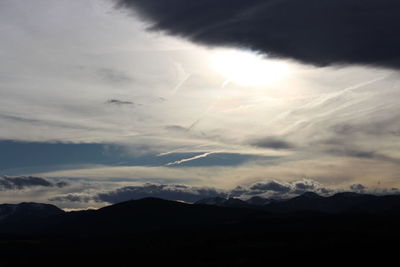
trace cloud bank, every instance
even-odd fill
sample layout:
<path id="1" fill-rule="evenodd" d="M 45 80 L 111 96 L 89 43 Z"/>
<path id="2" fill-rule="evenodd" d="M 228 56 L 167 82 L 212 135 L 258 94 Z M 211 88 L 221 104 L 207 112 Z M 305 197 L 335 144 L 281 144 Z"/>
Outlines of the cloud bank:
<path id="1" fill-rule="evenodd" d="M 183 201 L 192 203 L 202 199 L 218 197 L 248 199 L 257 196 L 266 198 L 281 199 L 290 198 L 308 192 L 313 192 L 323 196 L 328 196 L 340 192 L 350 191 L 360 193 L 389 194 L 395 194 L 400 192 L 395 188 L 371 191 L 365 186 L 361 184 L 354 184 L 347 188 L 334 188 L 325 186 L 318 182 L 310 179 L 303 179 L 291 182 L 284 182 L 273 180 L 268 180 L 247 185 L 238 186 L 230 190 L 224 190 L 213 187 L 199 187 L 180 184 L 164 184 L 146 183 L 142 185 L 126 186 L 111 190 L 89 194 L 87 193 L 72 193 L 56 196 L 48 200 L 61 203 L 75 202 L 76 203 L 116 203 L 149 197 L 153 197 L 177 201 Z"/>
<path id="2" fill-rule="evenodd" d="M 134 10 L 151 23 L 150 29 L 164 31 L 170 34 L 183 37 L 199 43 L 214 46 L 230 46 L 247 48 L 265 53 L 270 56 L 294 59 L 305 63 L 322 66 L 334 64 L 372 64 L 399 68 L 400 64 L 398 48 L 400 44 L 400 2 L 396 0 L 306 0 L 302 1 L 292 0 L 208 0 L 198 1 L 176 0 L 116 0 L 119 6 Z"/>
<path id="3" fill-rule="evenodd" d="M 201 199 L 213 197 L 226 197 L 227 193 L 221 190 L 215 188 L 199 187 L 195 187 L 184 185 L 178 185 L 172 184 L 168 185 L 164 184 L 155 184 L 148 183 L 138 186 L 127 186 L 119 188 L 115 190 L 99 193 L 93 196 L 78 194 L 69 194 L 52 198 L 50 199 L 51 201 L 68 202 L 87 202 L 91 201 L 112 203 L 116 203 L 135 199 L 139 199 L 149 197 L 153 197 L 171 200 L 190 202 L 194 202 Z"/>
<path id="4" fill-rule="evenodd" d="M 310 179 L 303 179 L 298 181 L 290 182 L 282 182 L 271 180 L 263 182 L 259 182 L 252 184 L 248 186 L 238 186 L 230 192 L 232 197 L 248 198 L 254 196 L 260 196 L 280 199 L 302 194 L 306 192 L 313 192 L 317 193 L 321 195 L 329 195 L 337 192 L 337 189 L 328 188 L 324 186 L 320 183 Z"/>
<path id="5" fill-rule="evenodd" d="M 57 187 L 61 188 L 66 186 L 68 185 L 67 183 L 63 181 L 57 182 L 53 182 L 43 178 L 38 177 L 26 176 L 11 177 L 7 176 L 2 176 L 4 177 L 0 177 L 0 191 L 11 190 L 22 190 L 27 188 L 36 187 Z"/>

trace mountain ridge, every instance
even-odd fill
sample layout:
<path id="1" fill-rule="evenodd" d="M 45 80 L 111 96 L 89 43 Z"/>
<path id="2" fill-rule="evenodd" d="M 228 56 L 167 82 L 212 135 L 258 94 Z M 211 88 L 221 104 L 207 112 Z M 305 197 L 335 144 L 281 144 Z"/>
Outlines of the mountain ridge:
<path id="1" fill-rule="evenodd" d="M 88 210 L 65 212 L 55 206 L 49 204 L 33 203 L 7 204 L 0 205 L 0 217 L 5 216 L 0 222 L 0 233 L 74 234 L 81 235 L 144 233 L 163 231 L 167 229 L 179 230 L 188 229 L 195 229 L 199 227 L 215 227 L 219 225 L 256 224 L 268 223 L 298 216 L 305 220 L 309 220 L 318 216 L 335 216 L 339 218 L 355 215 L 370 216 L 392 215 L 400 217 L 400 195 L 382 196 L 377 196 L 365 194 L 345 194 L 341 193 L 328 197 L 320 196 L 314 193 L 306 193 L 288 200 L 273 201 L 268 199 L 256 198 L 258 205 L 254 204 L 254 199 L 248 202 L 236 198 L 222 199 L 208 199 L 191 204 L 157 198 L 147 198 L 127 201 L 111 205 L 95 210 Z"/>
<path id="2" fill-rule="evenodd" d="M 262 210 L 274 213 L 309 212 L 335 213 L 352 212 L 365 212 L 363 213 L 386 211 L 392 209 L 393 206 L 400 207 L 400 195 L 386 195 L 380 196 L 369 194 L 350 192 L 340 192 L 330 196 L 321 196 L 314 192 L 306 192 L 298 196 L 292 198 L 279 200 L 264 198 L 257 196 L 244 201 L 242 200 L 230 198 L 209 198 L 197 201 L 193 204 L 214 205 L 224 207 L 246 208 L 250 208 Z M 375 208 L 371 209 L 367 209 L 370 205 Z M 236 204 L 235 200 L 241 204 Z"/>

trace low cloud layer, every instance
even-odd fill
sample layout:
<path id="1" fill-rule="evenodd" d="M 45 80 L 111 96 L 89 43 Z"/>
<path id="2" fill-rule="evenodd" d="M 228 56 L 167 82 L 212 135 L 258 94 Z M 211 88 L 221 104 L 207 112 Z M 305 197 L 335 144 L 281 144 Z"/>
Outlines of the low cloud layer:
<path id="1" fill-rule="evenodd" d="M 153 197 L 171 200 L 190 202 L 194 202 L 201 199 L 213 197 L 226 197 L 227 193 L 222 190 L 213 188 L 199 187 L 195 187 L 184 185 L 177 185 L 153 184 L 147 183 L 141 186 L 128 186 L 119 188 L 115 190 L 99 193 L 93 196 L 78 194 L 69 194 L 51 198 L 50 201 L 69 202 L 88 202 L 92 201 L 99 202 L 116 203 L 135 199 L 139 199 L 149 197 Z"/>
<path id="2" fill-rule="evenodd" d="M 151 23 L 151 29 L 164 31 L 171 35 L 181 36 L 190 40 L 208 45 L 243 47 L 259 51 L 277 57 L 289 58 L 316 65 L 324 65 L 348 63 L 353 64 L 374 64 L 399 68 L 400 64 L 398 48 L 400 44 L 400 19 L 399 15 L 400 3 L 396 0 L 328 0 L 324 1 L 316 0 L 299 1 L 295 0 L 218 0 L 193 1 L 181 0 L 116 0 L 119 5 L 136 11 Z"/>
<path id="3" fill-rule="evenodd" d="M 148 183 L 136 186 L 126 186 L 113 190 L 91 194 L 85 193 L 71 193 L 53 197 L 48 200 L 61 203 L 73 202 L 78 203 L 117 203 L 130 200 L 140 199 L 148 197 L 153 197 L 177 201 L 183 201 L 192 203 L 202 199 L 218 197 L 228 198 L 229 197 L 247 199 L 256 196 L 267 198 L 281 199 L 290 198 L 308 192 L 314 192 L 323 196 L 328 196 L 340 192 L 348 191 L 360 193 L 387 194 L 394 194 L 400 192 L 396 188 L 376 190 L 372 191 L 362 184 L 356 184 L 352 185 L 348 188 L 330 188 L 310 179 L 301 179 L 301 180 L 290 182 L 282 182 L 274 180 L 268 180 L 263 182 L 259 182 L 243 186 L 238 186 L 231 190 L 225 190 L 209 187 L 198 187 L 185 185 L 171 184 L 154 184 Z"/>
<path id="4" fill-rule="evenodd" d="M 277 198 L 285 198 L 294 196 L 302 194 L 306 192 L 314 192 L 323 195 L 328 195 L 337 192 L 337 189 L 332 189 L 328 188 L 317 182 L 313 180 L 307 179 L 297 181 L 293 182 L 280 182 L 273 180 L 262 182 L 255 183 L 248 186 L 239 186 L 231 191 L 231 196 L 234 197 L 247 198 L 253 196 L 259 196 Z"/>
<path id="5" fill-rule="evenodd" d="M 99 201 L 111 203 L 115 203 L 132 199 L 138 199 L 148 197 L 154 197 L 173 200 L 179 200 L 189 202 L 194 202 L 201 199 L 205 198 L 214 197 L 224 197 L 227 195 L 221 190 L 212 188 L 196 187 L 192 187 L 184 185 L 164 185 L 150 184 L 146 184 L 142 186 L 134 186 L 124 187 L 111 192 L 103 193 L 98 194 L 96 197 Z"/>
<path id="6" fill-rule="evenodd" d="M 4 177 L 0 177 L 0 191 L 9 190 L 22 190 L 27 188 L 36 187 L 57 187 L 61 188 L 67 186 L 67 183 L 62 181 L 58 182 L 53 182 L 43 178 L 38 177 L 26 176 L 11 177 L 7 176 L 2 176 Z"/>

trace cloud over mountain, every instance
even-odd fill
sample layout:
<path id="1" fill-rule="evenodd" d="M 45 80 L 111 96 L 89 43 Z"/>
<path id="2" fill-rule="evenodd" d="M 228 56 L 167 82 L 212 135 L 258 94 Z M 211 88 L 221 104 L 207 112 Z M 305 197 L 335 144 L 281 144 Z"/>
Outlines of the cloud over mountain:
<path id="1" fill-rule="evenodd" d="M 247 198 L 253 196 L 262 196 L 276 198 L 283 198 L 291 196 L 298 195 L 302 194 L 306 192 L 314 192 L 322 195 L 333 194 L 336 190 L 328 188 L 317 182 L 313 180 L 307 179 L 303 179 L 298 181 L 290 182 L 282 182 L 271 180 L 263 182 L 259 182 L 246 186 L 238 186 L 231 191 L 231 196 L 236 197 Z"/>
<path id="2" fill-rule="evenodd" d="M 255 196 L 259 196 L 277 198 L 285 198 L 290 197 L 308 192 L 315 192 L 322 195 L 330 195 L 337 191 L 326 187 L 315 181 L 308 179 L 301 180 L 292 182 L 281 182 L 273 180 L 269 180 L 252 184 L 247 186 L 238 186 L 231 190 L 224 190 L 213 187 L 200 187 L 178 184 L 160 184 L 146 183 L 142 185 L 128 186 L 121 187 L 117 189 L 108 191 L 89 194 L 77 193 L 71 193 L 50 198 L 49 201 L 64 202 L 80 202 L 84 203 L 93 202 L 97 202 L 116 203 L 136 199 L 151 197 L 188 202 L 192 203 L 202 199 L 218 197 L 225 198 L 229 197 L 242 198 L 246 199 Z"/>
<path id="3" fill-rule="evenodd" d="M 322 66 L 334 64 L 372 64 L 399 68 L 400 64 L 398 48 L 400 44 L 400 2 L 393 0 L 366 0 L 362 1 L 354 0 L 307 0 L 303 1 L 291 0 L 208 0 L 198 1 L 176 0 L 116 0 L 119 6 L 125 7 L 136 11 L 151 23 L 150 29 L 164 31 L 169 34 L 183 37 L 199 43 L 214 46 L 231 46 L 248 48 L 265 53 L 270 56 L 294 59 L 306 63 Z"/>
<path id="4" fill-rule="evenodd" d="M 203 198 L 214 197 L 223 197 L 227 195 L 221 190 L 216 189 L 212 188 L 198 187 L 194 187 L 183 185 L 173 185 L 151 184 L 147 183 L 142 186 L 133 186 L 123 187 L 113 191 L 98 194 L 96 198 L 100 201 L 112 203 L 116 203 L 132 199 L 138 199 L 146 197 L 154 197 L 172 200 L 180 200 L 190 202 L 194 202 Z"/>
<path id="5" fill-rule="evenodd" d="M 153 197 L 171 200 L 190 202 L 195 202 L 201 199 L 216 197 L 227 197 L 228 195 L 226 191 L 215 188 L 188 186 L 189 185 L 167 184 L 160 184 L 144 183 L 146 184 L 135 186 L 127 186 L 112 190 L 91 195 L 87 194 L 74 193 L 53 197 L 49 199 L 50 201 L 63 202 L 91 202 L 89 201 L 99 202 L 116 203 L 134 199 L 139 199 L 149 197 Z"/>

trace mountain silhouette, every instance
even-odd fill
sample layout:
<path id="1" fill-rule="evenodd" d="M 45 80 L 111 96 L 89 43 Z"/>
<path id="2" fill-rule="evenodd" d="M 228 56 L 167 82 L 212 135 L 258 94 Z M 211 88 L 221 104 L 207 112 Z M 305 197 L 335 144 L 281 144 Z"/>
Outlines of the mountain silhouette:
<path id="1" fill-rule="evenodd" d="M 254 198 L 246 201 L 235 199 L 210 199 L 191 204 L 154 198 L 147 198 L 119 203 L 96 210 L 88 210 L 65 212 L 52 205 L 32 203 L 10 204 L 0 205 L 0 266 L 157 266 L 169 264 L 176 266 L 263 266 L 267 264 L 279 266 L 334 266 L 344 265 L 361 266 L 378 265 L 390 262 L 391 256 L 396 255 L 397 241 L 400 237 L 400 196 L 376 196 L 363 194 L 341 193 L 328 197 L 320 196 L 314 193 L 306 193 L 292 199 L 275 201 L 261 198 Z"/>
<path id="2" fill-rule="evenodd" d="M 168 229 L 181 230 L 222 225 L 245 224 L 251 221 L 259 224 L 264 220 L 271 222 L 273 218 L 283 218 L 287 216 L 296 216 L 300 212 L 305 214 L 309 213 L 354 215 L 383 214 L 396 215 L 400 214 L 400 196 L 377 196 L 365 194 L 349 193 L 339 193 L 329 197 L 324 197 L 312 192 L 308 192 L 287 200 L 273 201 L 261 198 L 253 198 L 246 201 L 233 198 L 226 199 L 220 198 L 205 199 L 192 204 L 153 198 L 147 198 L 119 203 L 95 210 L 65 212 L 53 205 L 33 203 L 9 204 L 0 205 L 0 233 L 31 233 L 93 235 L 99 234 L 108 235 L 130 233 L 140 233 L 162 231 Z"/>
<path id="3" fill-rule="evenodd" d="M 242 221 L 249 216 L 258 216 L 255 214 L 261 212 L 250 209 L 225 208 L 211 205 L 195 205 L 179 202 L 153 198 L 143 198 L 145 199 L 127 201 L 95 210 L 68 212 L 48 212 L 45 217 L 41 212 L 40 216 L 28 216 L 36 211 L 33 205 L 30 209 L 26 209 L 26 216 L 18 216 L 24 220 L 19 221 L 15 221 L 11 224 L 0 222 L 0 233 L 12 233 L 25 232 L 40 233 L 44 232 L 54 234 L 82 234 L 86 235 L 99 234 L 105 235 L 109 234 L 140 233 L 158 231 L 165 229 L 182 229 L 191 227 L 224 224 L 229 224 Z"/>
<path id="4" fill-rule="evenodd" d="M 275 200 L 258 197 L 253 197 L 245 201 L 238 199 L 230 199 L 218 198 L 204 199 L 196 202 L 196 204 L 214 205 L 224 207 L 249 208 L 267 211 L 271 213 L 283 213 L 306 212 L 316 212 L 332 214 L 345 213 L 378 213 L 391 212 L 393 213 L 400 212 L 400 196 L 396 195 L 384 196 L 378 196 L 366 194 L 362 194 L 351 192 L 346 192 L 338 193 L 328 197 L 324 197 L 312 192 L 307 192 L 294 198 L 283 200 Z"/>
<path id="5" fill-rule="evenodd" d="M 249 203 L 240 199 L 234 198 L 229 198 L 215 197 L 213 198 L 208 198 L 200 200 L 194 203 L 194 204 L 199 205 L 213 205 L 223 207 L 245 208 L 249 208 L 253 205 Z"/>

